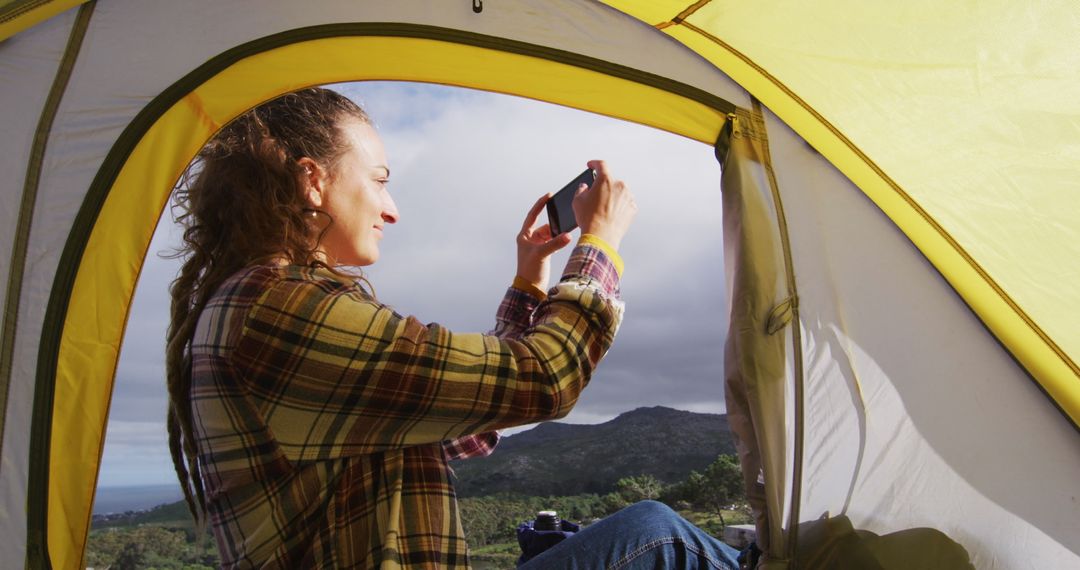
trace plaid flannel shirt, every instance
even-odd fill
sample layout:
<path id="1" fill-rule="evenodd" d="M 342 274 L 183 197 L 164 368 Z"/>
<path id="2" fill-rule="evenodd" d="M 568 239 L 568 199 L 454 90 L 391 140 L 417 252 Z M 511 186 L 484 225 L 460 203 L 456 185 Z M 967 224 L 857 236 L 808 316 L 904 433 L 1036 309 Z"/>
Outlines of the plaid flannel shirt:
<path id="1" fill-rule="evenodd" d="M 358 285 L 344 283 L 327 271 L 294 266 L 248 268 L 227 280 L 214 294 L 201 315 L 192 344 L 192 404 L 200 473 L 206 487 L 210 519 L 224 568 L 469 568 L 468 556 L 447 460 L 488 454 L 498 441 L 496 429 L 562 417 L 570 411 L 600 358 L 609 349 L 622 317 L 618 272 L 603 249 L 582 242 L 574 249 L 561 282 L 542 300 L 511 287 L 499 308 L 494 334 L 459 334 L 400 315 L 371 298 Z"/>

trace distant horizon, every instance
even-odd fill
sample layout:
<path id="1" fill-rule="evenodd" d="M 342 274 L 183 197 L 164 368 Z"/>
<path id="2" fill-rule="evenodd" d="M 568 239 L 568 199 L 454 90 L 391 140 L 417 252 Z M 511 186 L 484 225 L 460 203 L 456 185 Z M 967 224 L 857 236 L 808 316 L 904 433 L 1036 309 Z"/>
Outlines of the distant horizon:
<path id="1" fill-rule="evenodd" d="M 145 484 L 117 485 L 98 486 L 97 490 L 113 490 L 139 488 L 158 487 L 169 487 L 173 485 L 168 483 L 149 483 Z M 173 483 L 178 486 L 179 482 Z"/>

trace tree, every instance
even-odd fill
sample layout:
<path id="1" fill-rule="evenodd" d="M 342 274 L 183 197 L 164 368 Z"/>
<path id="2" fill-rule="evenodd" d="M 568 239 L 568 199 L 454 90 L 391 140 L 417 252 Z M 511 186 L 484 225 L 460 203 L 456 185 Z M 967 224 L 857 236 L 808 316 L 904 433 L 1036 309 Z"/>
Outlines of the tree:
<path id="1" fill-rule="evenodd" d="M 644 475 L 622 478 L 616 484 L 616 491 L 627 503 L 632 504 L 644 500 L 654 500 L 659 498 L 664 489 L 664 485 L 652 475 Z"/>
<path id="2" fill-rule="evenodd" d="M 601 497 L 601 507 L 599 515 L 602 516 L 606 516 L 614 513 L 630 505 L 623 496 L 616 492 L 612 492 Z"/>
<path id="3" fill-rule="evenodd" d="M 87 551 L 87 563 L 92 566 L 112 567 L 120 570 L 152 567 L 161 568 L 183 568 L 190 567 L 186 562 L 190 557 L 184 530 L 169 529 L 158 526 L 148 525 L 138 527 L 119 529 L 109 529 L 104 532 L 92 533 Z M 210 558 L 210 563 L 216 562 L 216 558 Z"/>
<path id="4" fill-rule="evenodd" d="M 696 479 L 694 484 L 698 503 L 715 511 L 720 518 L 721 528 L 726 525 L 723 516 L 723 510 L 730 505 L 745 498 L 741 470 L 740 466 L 735 456 L 725 454 L 717 457 L 715 461 L 706 468 L 705 472 Z M 696 473 L 691 473 L 692 480 Z"/>
<path id="5" fill-rule="evenodd" d="M 726 524 L 723 514 L 725 508 L 745 500 L 741 470 L 735 455 L 720 455 L 702 472 L 692 471 L 686 480 L 664 490 L 661 500 L 670 505 L 688 504 L 697 508 L 714 512 L 720 517 L 720 531 Z"/>
<path id="6" fill-rule="evenodd" d="M 134 541 L 126 543 L 116 558 L 115 566 L 119 570 L 135 570 L 145 566 L 146 552 L 146 548 L 143 543 Z"/>

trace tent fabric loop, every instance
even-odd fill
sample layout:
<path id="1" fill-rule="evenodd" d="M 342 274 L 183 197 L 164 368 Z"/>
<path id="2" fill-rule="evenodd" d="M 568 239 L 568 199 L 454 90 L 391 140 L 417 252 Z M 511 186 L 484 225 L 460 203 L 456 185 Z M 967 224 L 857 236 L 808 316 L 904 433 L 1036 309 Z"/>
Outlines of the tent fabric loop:
<path id="1" fill-rule="evenodd" d="M 776 306 L 770 313 L 767 319 L 766 328 L 766 334 L 770 335 L 774 335 L 793 321 L 796 306 L 795 297 L 793 296 L 786 299 Z"/>

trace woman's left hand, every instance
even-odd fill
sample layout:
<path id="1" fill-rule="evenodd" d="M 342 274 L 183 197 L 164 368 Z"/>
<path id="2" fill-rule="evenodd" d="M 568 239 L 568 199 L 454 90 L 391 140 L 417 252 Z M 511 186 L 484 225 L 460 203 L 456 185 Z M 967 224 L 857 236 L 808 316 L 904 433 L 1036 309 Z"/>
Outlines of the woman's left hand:
<path id="1" fill-rule="evenodd" d="M 526 215 L 522 228 L 517 237 L 518 258 L 517 267 L 517 276 L 532 284 L 542 291 L 546 291 L 550 273 L 550 256 L 570 243 L 572 239 L 569 233 L 564 233 L 552 239 L 549 225 L 545 224 L 537 228 L 533 227 L 552 194 L 548 193 L 541 197 Z"/>

